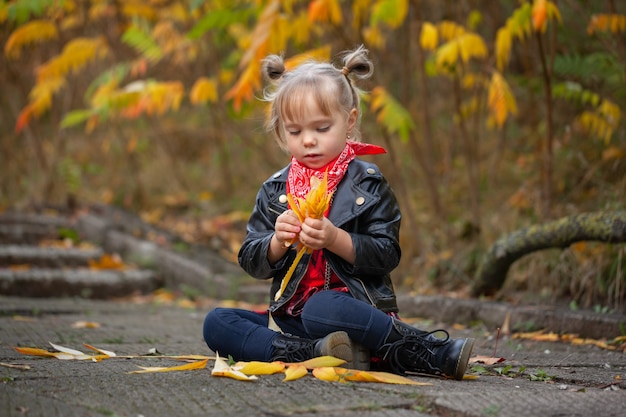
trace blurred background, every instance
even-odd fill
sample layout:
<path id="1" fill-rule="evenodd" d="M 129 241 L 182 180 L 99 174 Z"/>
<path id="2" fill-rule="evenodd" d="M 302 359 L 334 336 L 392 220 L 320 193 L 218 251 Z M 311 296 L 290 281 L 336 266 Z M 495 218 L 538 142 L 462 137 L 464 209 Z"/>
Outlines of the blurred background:
<path id="1" fill-rule="evenodd" d="M 467 296 L 484 253 L 499 238 L 516 230 L 580 213 L 624 211 L 626 200 L 626 133 L 622 116 L 626 105 L 626 2 L 615 0 L 354 0 L 277 1 L 167 0 L 20 0 L 0 2 L 0 126 L 0 210 L 52 207 L 69 212 L 96 204 L 112 205 L 137 214 L 146 222 L 174 231 L 190 242 L 208 244 L 234 263 L 259 184 L 290 160 L 264 130 L 265 104 L 258 99 L 264 87 L 259 61 L 269 53 L 283 53 L 290 66 L 311 58 L 340 62 L 339 53 L 364 44 L 375 64 L 374 77 L 363 84 L 362 140 L 384 146 L 389 153 L 369 159 L 378 164 L 396 192 L 403 211 L 403 262 L 394 273 L 394 283 L 404 291 Z M 626 302 L 625 245 L 583 241 L 562 249 L 549 249 L 529 254 L 514 264 L 498 297 L 515 302 L 544 300 L 606 311 L 623 310 Z"/>

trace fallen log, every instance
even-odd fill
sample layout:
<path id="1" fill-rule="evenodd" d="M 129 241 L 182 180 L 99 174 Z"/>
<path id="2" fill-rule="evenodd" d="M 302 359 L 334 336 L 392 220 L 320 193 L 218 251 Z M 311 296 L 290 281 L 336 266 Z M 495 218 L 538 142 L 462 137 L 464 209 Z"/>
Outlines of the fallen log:
<path id="1" fill-rule="evenodd" d="M 492 295 L 500 290 L 506 279 L 507 272 L 512 264 L 522 257 L 533 252 L 545 249 L 554 248 L 564 249 L 577 242 L 584 241 L 597 241 L 607 243 L 626 243 L 626 210 L 607 211 L 588 213 L 570 216 L 541 225 L 534 225 L 514 232 L 504 236 L 495 242 L 485 254 L 475 276 L 472 291 L 472 296 Z"/>

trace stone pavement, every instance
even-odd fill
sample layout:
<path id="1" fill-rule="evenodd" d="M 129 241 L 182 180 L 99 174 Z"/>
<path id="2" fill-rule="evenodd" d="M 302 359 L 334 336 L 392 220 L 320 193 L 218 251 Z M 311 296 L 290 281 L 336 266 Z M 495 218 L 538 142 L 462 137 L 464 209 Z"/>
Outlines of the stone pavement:
<path id="1" fill-rule="evenodd" d="M 565 343 L 541 342 L 500 336 L 495 356 L 505 358 L 504 362 L 471 370 L 477 379 L 460 381 L 414 376 L 416 380 L 432 384 L 428 386 L 395 385 L 380 383 L 340 383 L 317 380 L 311 375 L 295 381 L 282 382 L 282 375 L 262 376 L 252 383 L 210 376 L 211 360 L 206 369 L 163 373 L 129 374 L 140 366 L 173 366 L 181 363 L 173 360 L 156 358 L 108 359 L 100 362 L 63 360 L 22 355 L 13 348 L 17 346 L 47 348 L 49 342 L 87 352 L 85 343 L 123 355 L 147 355 L 153 348 L 165 355 L 212 355 L 202 340 L 201 329 L 204 313 L 214 305 L 205 304 L 199 308 L 160 304 L 90 300 L 78 298 L 38 298 L 0 297 L 0 415 L 8 417 L 139 416 L 153 417 L 178 416 L 339 416 L 343 417 L 424 416 L 624 416 L 626 405 L 626 354 L 588 345 L 577 346 Z M 494 333 L 480 324 L 451 331 L 452 336 L 476 336 L 475 355 L 493 356 L 495 347 Z M 416 323 L 424 328 L 433 329 L 441 326 L 430 319 Z M 74 327 L 81 321 L 100 324 L 98 328 Z"/>

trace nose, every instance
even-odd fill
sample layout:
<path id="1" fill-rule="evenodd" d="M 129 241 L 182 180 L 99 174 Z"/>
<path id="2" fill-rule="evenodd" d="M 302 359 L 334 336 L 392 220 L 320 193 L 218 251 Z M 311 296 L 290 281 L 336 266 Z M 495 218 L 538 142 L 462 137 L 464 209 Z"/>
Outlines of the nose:
<path id="1" fill-rule="evenodd" d="M 315 146 L 316 142 L 316 137 L 315 133 L 310 131 L 305 131 L 307 132 L 303 132 L 302 138 L 302 142 L 305 147 L 310 147 Z"/>

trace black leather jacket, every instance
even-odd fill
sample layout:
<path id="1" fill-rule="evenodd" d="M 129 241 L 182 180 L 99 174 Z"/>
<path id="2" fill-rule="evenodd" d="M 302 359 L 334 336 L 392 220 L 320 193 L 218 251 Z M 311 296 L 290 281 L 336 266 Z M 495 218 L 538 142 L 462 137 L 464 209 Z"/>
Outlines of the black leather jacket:
<path id="1" fill-rule="evenodd" d="M 401 253 L 399 242 L 401 215 L 396 199 L 391 188 L 376 165 L 356 158 L 349 165 L 348 171 L 336 189 L 328 218 L 335 225 L 351 233 L 356 257 L 354 266 L 328 250 L 324 250 L 324 254 L 332 269 L 348 288 L 353 297 L 362 300 L 387 313 L 398 311 L 397 304 L 390 273 L 399 264 Z M 286 181 L 289 170 L 288 165 L 264 182 L 257 196 L 255 207 L 247 226 L 247 235 L 239 252 L 238 259 L 241 266 L 248 274 L 258 279 L 273 278 L 270 297 L 270 311 L 275 311 L 286 303 L 293 295 L 306 270 L 309 255 L 304 255 L 283 294 L 278 300 L 274 302 L 274 297 L 296 254 L 296 250 L 290 250 L 273 266 L 267 261 L 267 253 L 277 217 L 287 209 L 286 194 Z"/>

